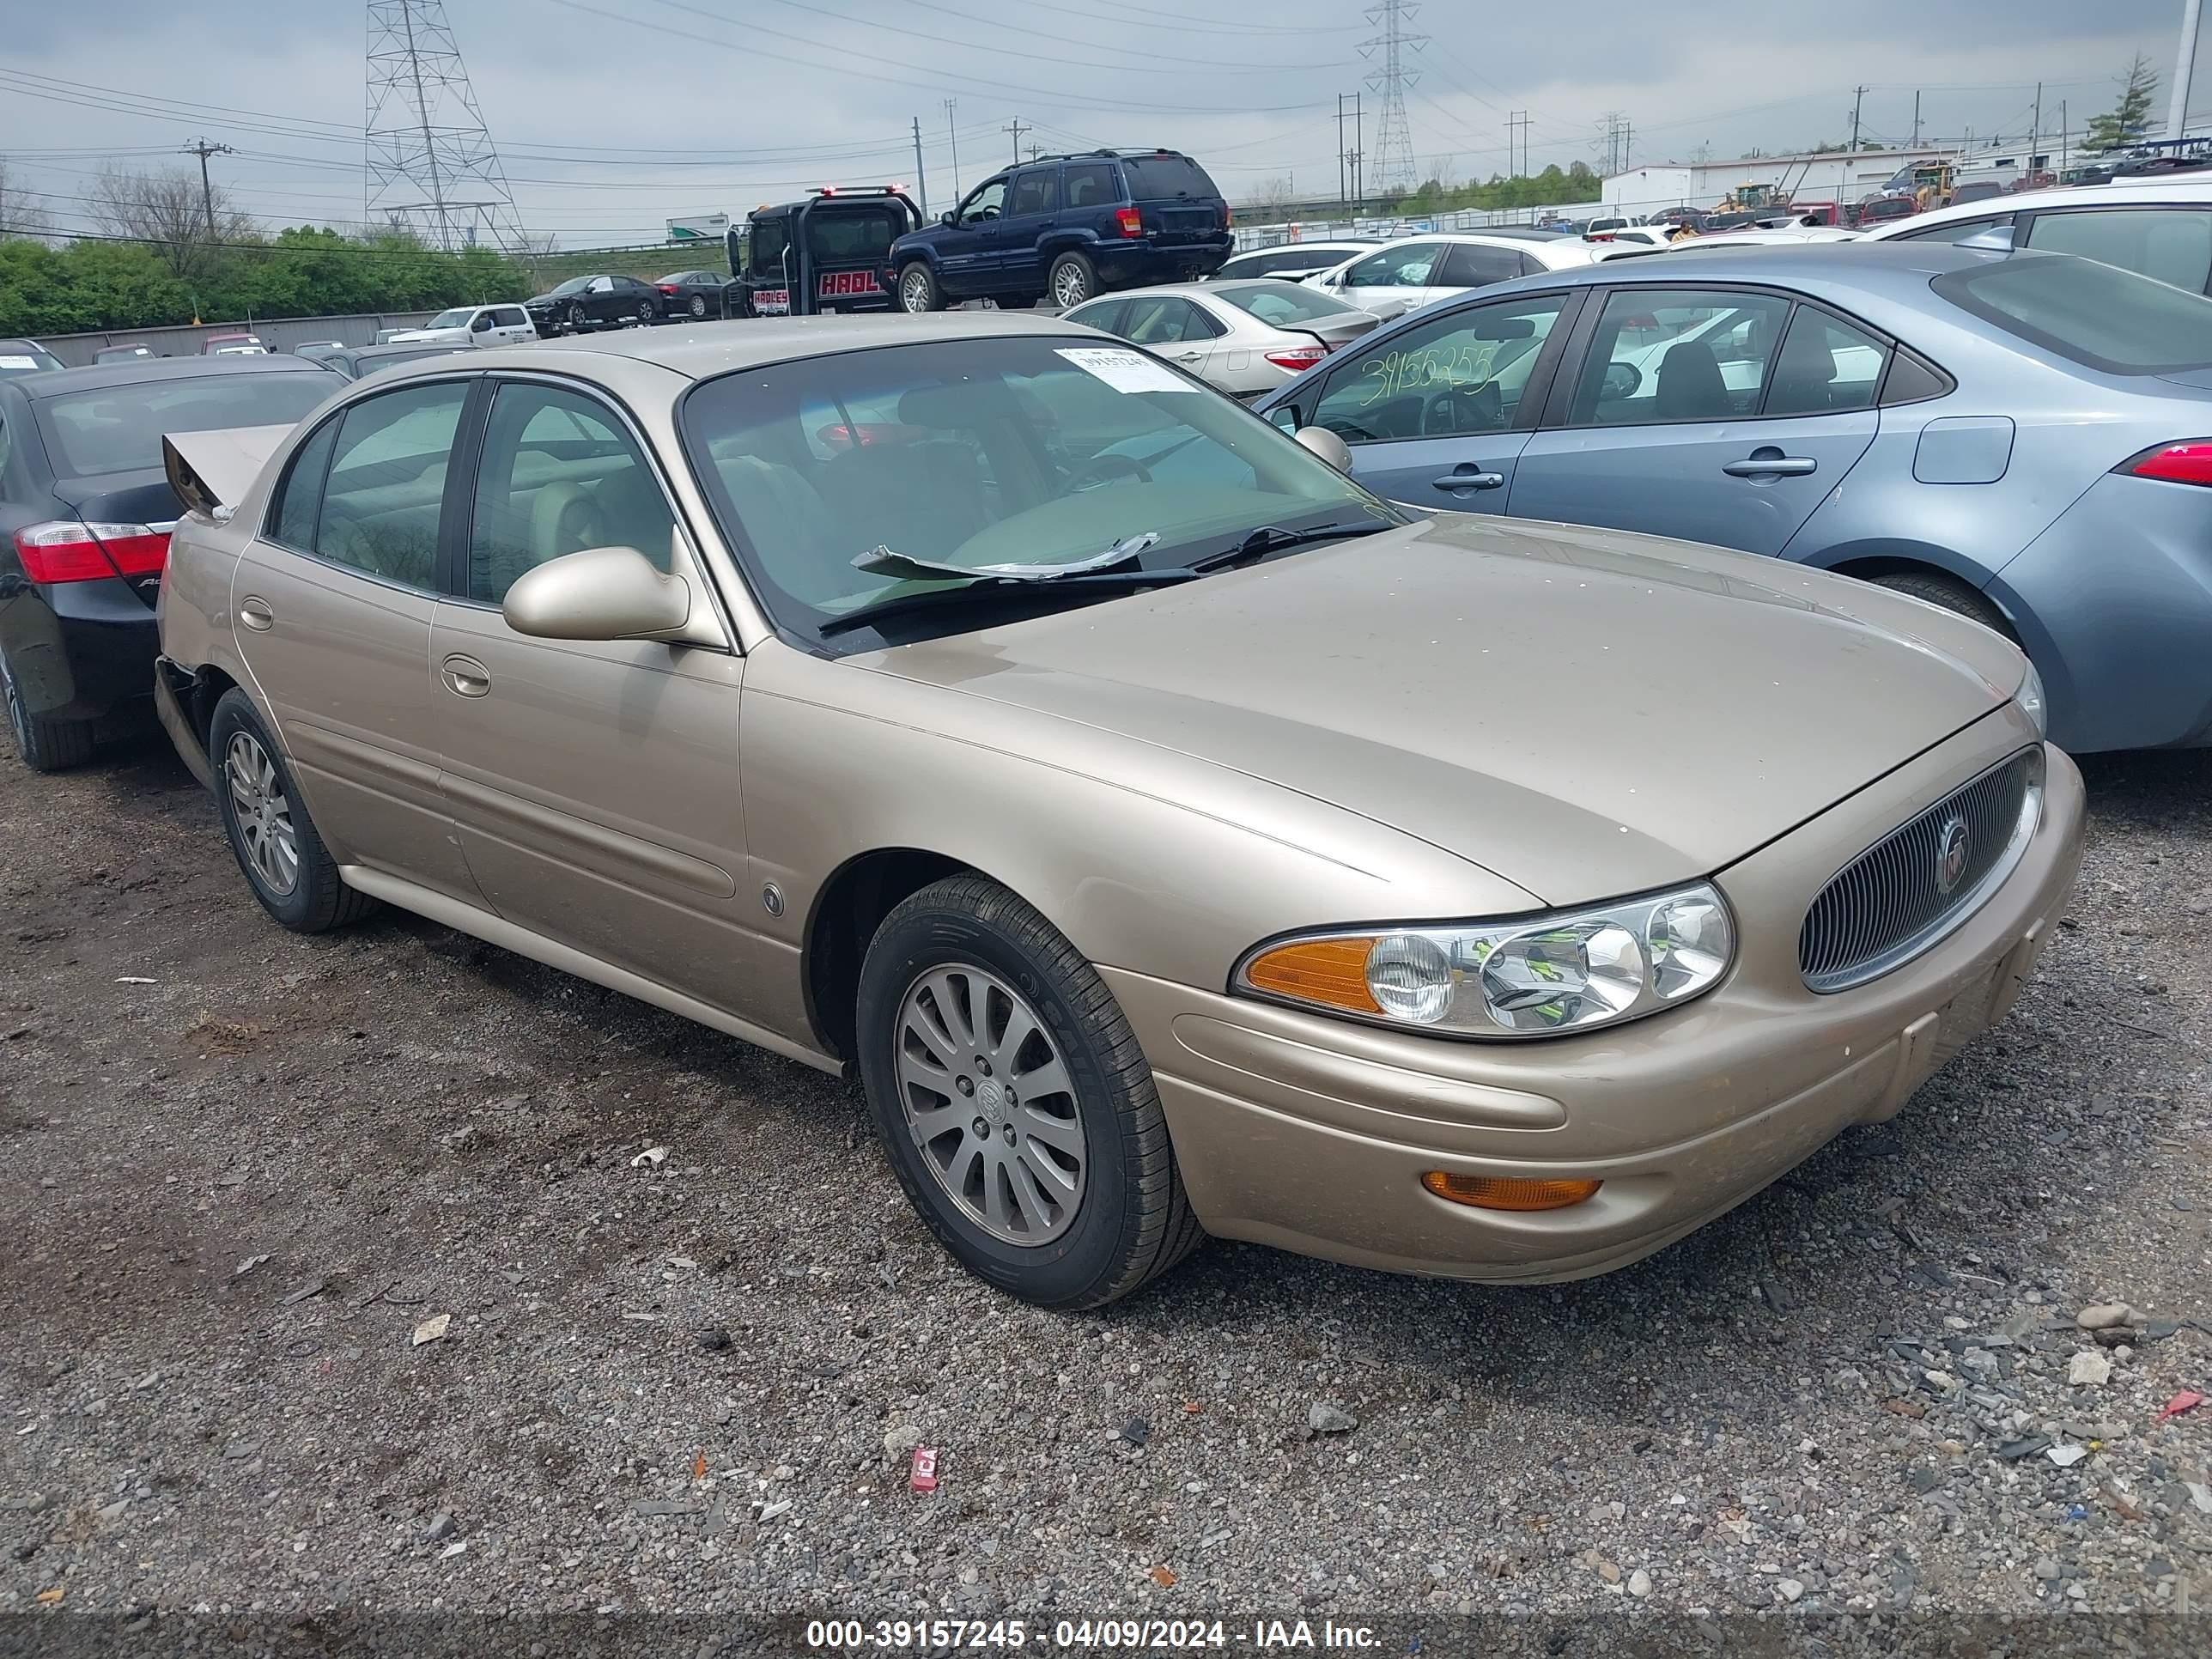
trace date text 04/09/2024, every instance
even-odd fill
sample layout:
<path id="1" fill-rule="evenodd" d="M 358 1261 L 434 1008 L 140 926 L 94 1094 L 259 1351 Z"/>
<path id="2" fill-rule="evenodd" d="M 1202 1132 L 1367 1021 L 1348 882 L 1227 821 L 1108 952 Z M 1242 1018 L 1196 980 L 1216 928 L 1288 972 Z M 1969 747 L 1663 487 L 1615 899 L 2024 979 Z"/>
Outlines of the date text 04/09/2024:
<path id="1" fill-rule="evenodd" d="M 1024 1620 L 813 1620 L 805 1628 L 808 1646 L 847 1650 L 1018 1650 L 1031 1645 L 1075 1652 L 1219 1650 L 1234 1646 L 1266 1650 L 1328 1649 L 1360 1650 L 1375 1649 L 1380 1639 L 1370 1627 L 1304 1620 L 1257 1620 L 1243 1627 L 1218 1620 L 1103 1619 L 1058 1620 L 1048 1631 L 1041 1626 L 1033 1632 Z"/>

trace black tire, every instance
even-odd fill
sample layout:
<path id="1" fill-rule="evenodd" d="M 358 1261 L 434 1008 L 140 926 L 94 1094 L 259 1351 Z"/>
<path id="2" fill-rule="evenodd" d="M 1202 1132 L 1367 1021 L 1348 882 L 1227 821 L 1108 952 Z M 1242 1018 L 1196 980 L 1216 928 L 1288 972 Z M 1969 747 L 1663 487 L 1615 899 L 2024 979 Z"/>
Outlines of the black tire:
<path id="1" fill-rule="evenodd" d="M 1063 1312 L 1097 1307 L 1130 1294 L 1186 1257 L 1206 1237 L 1189 1209 L 1148 1062 L 1106 984 L 1073 945 L 1024 901 L 988 878 L 950 878 L 912 896 L 890 913 L 867 948 L 858 992 L 857 1044 L 863 1085 L 892 1165 L 910 1202 L 945 1248 L 978 1277 L 1026 1302 Z M 909 988 L 935 968 L 963 964 L 988 970 L 1028 998 L 1066 1070 L 1085 1143 L 1084 1186 L 1065 1231 L 1042 1245 L 1025 1247 L 996 1239 L 959 1210 L 908 1128 L 897 1079 L 898 1014 Z"/>
<path id="2" fill-rule="evenodd" d="M 1983 624 L 2017 645 L 2020 640 L 2012 625 L 1988 598 L 1960 580 L 1938 572 L 1914 570 L 1892 573 L 1874 578 L 1875 583 L 1961 615 Z"/>
<path id="3" fill-rule="evenodd" d="M 920 314 L 945 309 L 945 298 L 934 271 L 924 260 L 915 260 L 901 268 L 897 278 L 896 296 L 900 309 L 911 314 Z"/>
<path id="4" fill-rule="evenodd" d="M 0 696 L 4 696 L 10 734 L 17 757 L 28 769 L 42 773 L 54 773 L 85 763 L 94 755 L 94 722 L 88 720 L 53 720 L 33 716 L 23 706 L 15 681 L 3 661 L 0 661 Z"/>
<path id="5" fill-rule="evenodd" d="M 581 301 L 572 301 L 568 308 L 566 320 L 568 328 L 577 333 L 586 332 L 588 324 L 588 313 Z"/>
<path id="6" fill-rule="evenodd" d="M 708 309 L 705 296 L 695 293 L 687 303 L 690 314 L 694 319 L 703 319 L 708 316 Z"/>
<path id="7" fill-rule="evenodd" d="M 210 724 L 208 751 L 216 778 L 216 794 L 228 842 L 254 896 L 271 917 L 293 932 L 319 933 L 356 921 L 376 908 L 376 900 L 345 885 L 307 809 L 282 753 L 246 694 L 234 686 L 218 700 Z M 240 807 L 231 785 L 228 762 L 234 738 L 248 738 L 267 758 L 290 820 L 296 849 L 296 881 L 289 892 L 277 890 L 257 870 L 240 819 Z"/>
<path id="8" fill-rule="evenodd" d="M 1083 253 L 1071 251 L 1057 256 L 1048 270 L 1047 295 L 1054 307 L 1064 311 L 1096 297 L 1100 291 L 1097 270 L 1091 260 Z"/>

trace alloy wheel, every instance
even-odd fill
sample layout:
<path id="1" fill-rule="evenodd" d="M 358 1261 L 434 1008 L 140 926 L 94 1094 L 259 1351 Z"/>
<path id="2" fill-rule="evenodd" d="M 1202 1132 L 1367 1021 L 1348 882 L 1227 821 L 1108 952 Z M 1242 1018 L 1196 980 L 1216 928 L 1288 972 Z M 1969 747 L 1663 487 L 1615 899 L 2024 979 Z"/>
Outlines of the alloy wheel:
<path id="1" fill-rule="evenodd" d="M 930 309 L 931 280 L 926 269 L 919 264 L 909 269 L 901 281 L 900 289 L 901 301 L 904 310 L 910 313 L 925 313 Z"/>
<path id="2" fill-rule="evenodd" d="M 1064 309 L 1080 304 L 1090 297 L 1082 269 L 1072 261 L 1061 264 L 1053 273 L 1054 298 L 1056 304 Z"/>
<path id="3" fill-rule="evenodd" d="M 696 319 L 702 319 L 706 317 L 708 311 L 707 304 L 702 295 L 694 295 L 689 303 L 689 308 L 691 315 Z"/>
<path id="4" fill-rule="evenodd" d="M 235 824 L 256 878 L 276 897 L 289 896 L 298 884 L 300 870 L 297 834 L 289 803 L 269 753 L 252 733 L 242 731 L 234 733 L 226 750 L 225 773 Z"/>
<path id="5" fill-rule="evenodd" d="M 930 969 L 915 979 L 901 1000 L 895 1032 L 898 1097 L 906 1125 L 928 1170 L 964 1218 L 1001 1242 L 1035 1248 L 1059 1237 L 1073 1223 L 1085 1188 L 1086 1148 L 1080 1112 L 1062 1054 L 1029 1000 L 997 975 L 969 963 L 951 963 Z"/>

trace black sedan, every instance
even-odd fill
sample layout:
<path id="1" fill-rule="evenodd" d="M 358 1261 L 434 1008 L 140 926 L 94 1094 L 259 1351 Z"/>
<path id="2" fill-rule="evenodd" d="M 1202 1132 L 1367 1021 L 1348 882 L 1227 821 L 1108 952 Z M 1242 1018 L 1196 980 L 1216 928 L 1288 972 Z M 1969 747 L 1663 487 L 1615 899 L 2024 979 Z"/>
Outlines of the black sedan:
<path id="1" fill-rule="evenodd" d="M 443 343 L 348 346 L 323 344 L 298 347 L 295 354 L 356 381 L 377 369 L 472 348 Z"/>
<path id="2" fill-rule="evenodd" d="M 293 423 L 344 384 L 341 377 L 295 356 L 262 356 L 149 359 L 0 378 L 0 682 L 16 753 L 28 768 L 49 772 L 88 760 L 100 722 L 149 708 L 157 642 L 155 606 L 171 529 L 181 509 L 162 466 L 163 434 Z"/>
<path id="3" fill-rule="evenodd" d="M 0 338 L 0 378 L 61 368 L 65 366 L 49 351 L 36 342 L 27 338 Z"/>
<path id="4" fill-rule="evenodd" d="M 678 271 L 664 276 L 653 284 L 664 300 L 664 310 L 669 316 L 685 316 L 696 320 L 726 316 L 724 291 L 730 280 L 726 275 L 710 270 L 695 270 Z"/>
<path id="5" fill-rule="evenodd" d="M 654 285 L 629 276 L 599 274 L 574 277 L 525 304 L 541 336 L 656 322 L 666 313 L 664 297 Z"/>

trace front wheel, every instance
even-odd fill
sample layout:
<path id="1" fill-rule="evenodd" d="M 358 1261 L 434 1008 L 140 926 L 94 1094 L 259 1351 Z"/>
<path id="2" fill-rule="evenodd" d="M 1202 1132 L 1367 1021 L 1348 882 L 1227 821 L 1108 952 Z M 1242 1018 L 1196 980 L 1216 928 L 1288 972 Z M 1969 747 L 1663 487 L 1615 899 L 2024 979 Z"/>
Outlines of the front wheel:
<path id="1" fill-rule="evenodd" d="M 945 301 L 939 282 L 931 268 L 925 262 L 916 261 L 905 267 L 899 274 L 897 291 L 901 308 L 908 313 L 920 314 L 941 310 Z"/>
<path id="2" fill-rule="evenodd" d="M 1091 261 L 1082 253 L 1071 252 L 1061 254 L 1052 263 L 1048 277 L 1048 287 L 1052 303 L 1064 310 L 1080 304 L 1094 296 L 1098 290 L 1097 271 Z"/>
<path id="3" fill-rule="evenodd" d="M 580 333 L 585 331 L 588 319 L 586 307 L 580 301 L 571 303 L 567 314 L 568 327 L 573 331 Z"/>
<path id="4" fill-rule="evenodd" d="M 708 315 L 708 309 L 707 302 L 703 295 L 693 295 L 687 304 L 690 316 L 696 319 L 703 319 Z"/>
<path id="5" fill-rule="evenodd" d="M 859 989 L 856 1030 L 862 1083 L 889 1157 L 909 1200 L 943 1245 L 975 1274 L 1025 1301 L 1063 1311 L 1098 1306 L 1130 1293 L 1181 1261 L 1204 1237 L 1188 1207 L 1149 1066 L 1109 988 L 1082 955 L 1038 913 L 1009 890 L 980 877 L 957 877 L 922 890 L 890 912 L 868 947 Z"/>
<path id="6" fill-rule="evenodd" d="M 374 900 L 345 885 L 299 793 L 279 750 L 247 695 L 234 686 L 218 701 L 211 720 L 208 751 L 219 770 L 216 781 L 218 807 L 232 850 L 256 898 L 272 918 L 295 933 L 319 933 L 353 921 L 374 908 Z"/>

